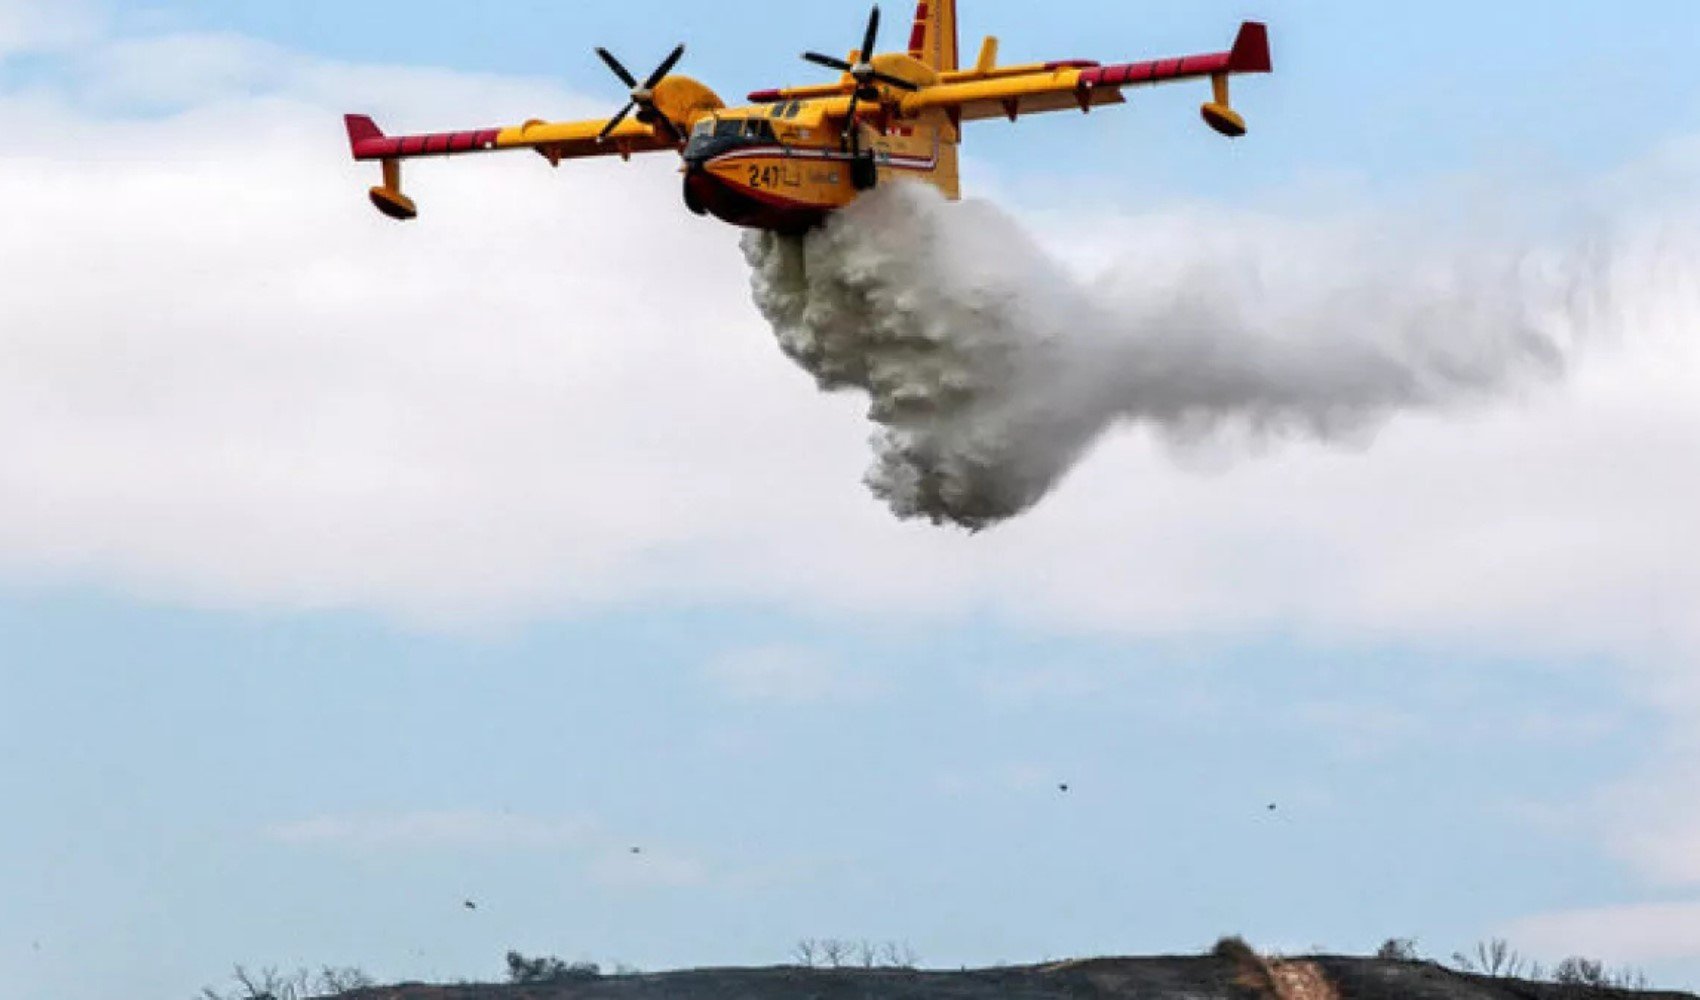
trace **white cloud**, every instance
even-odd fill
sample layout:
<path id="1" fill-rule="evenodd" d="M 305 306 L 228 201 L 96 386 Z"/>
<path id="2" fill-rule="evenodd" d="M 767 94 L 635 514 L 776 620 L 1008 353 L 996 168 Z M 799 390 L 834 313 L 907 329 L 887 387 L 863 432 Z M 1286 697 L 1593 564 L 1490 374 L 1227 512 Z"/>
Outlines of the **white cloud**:
<path id="1" fill-rule="evenodd" d="M 1544 914 L 1517 921 L 1504 930 L 1504 935 L 1526 953 L 1559 956 L 1580 955 L 1613 964 L 1700 958 L 1700 902 L 1673 902 L 1608 907 Z"/>
<path id="2" fill-rule="evenodd" d="M 865 670 L 852 670 L 826 654 L 797 646 L 764 646 L 724 652 L 711 661 L 704 670 L 714 687 L 733 699 L 754 702 L 774 702 L 793 705 L 865 700 L 879 695 L 885 686 L 879 679 Z"/>
<path id="3" fill-rule="evenodd" d="M 573 819 L 548 820 L 511 814 L 473 811 L 428 811 L 386 815 L 324 816 L 282 824 L 268 831 L 270 838 L 287 845 L 363 850 L 455 851 L 460 850 L 542 850 L 582 848 L 592 843 L 593 826 L 586 821 Z"/>
<path id="4" fill-rule="evenodd" d="M 219 99 L 278 89 L 301 77 L 313 64 L 286 49 L 242 37 L 216 34 L 173 34 L 126 39 L 103 45 L 86 59 L 83 78 L 87 86 L 83 96 L 97 99 L 104 105 L 139 106 L 191 106 L 207 100 L 209 94 Z"/>
<path id="5" fill-rule="evenodd" d="M 97 37 L 103 20 L 93 5 L 82 0 L 0 0 L 0 58 L 24 52 L 45 52 L 57 51 Z"/>
<path id="6" fill-rule="evenodd" d="M 61 572 L 217 603 L 372 606 L 407 613 L 495 614 L 618 599 L 655 580 L 640 564 L 713 533 L 706 525 L 728 523 L 754 470 L 723 442 L 754 438 L 764 447 L 803 449 L 811 434 L 797 423 L 760 433 L 771 407 L 739 404 L 726 388 L 783 380 L 786 370 L 740 317 L 742 276 L 728 232 L 683 222 L 667 164 L 597 165 L 557 176 L 536 158 L 416 168 L 410 180 L 426 205 L 427 220 L 407 232 L 386 226 L 363 202 L 372 169 L 347 164 L 337 116 L 327 107 L 274 98 L 217 104 L 158 123 L 104 123 L 98 150 L 50 139 L 0 166 L 9 189 L 29 193 L 0 249 L 10 281 L 0 296 L 9 401 L 1 405 L 8 457 L 0 471 L 0 559 L 22 573 Z M 650 275 L 670 269 L 669 297 L 646 295 Z M 560 239 L 563 221 L 600 239 Z M 413 99 L 429 107 L 435 91 L 425 86 Z"/>

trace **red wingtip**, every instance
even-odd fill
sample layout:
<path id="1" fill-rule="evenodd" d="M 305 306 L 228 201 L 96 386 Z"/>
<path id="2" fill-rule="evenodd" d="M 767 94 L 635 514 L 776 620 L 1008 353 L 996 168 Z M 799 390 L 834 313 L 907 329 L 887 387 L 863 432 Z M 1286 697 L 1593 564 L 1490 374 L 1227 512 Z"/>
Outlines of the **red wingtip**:
<path id="1" fill-rule="evenodd" d="M 1241 28 L 1231 52 L 1229 70 L 1234 73 L 1272 73 L 1272 61 L 1266 24 L 1256 22 L 1245 22 Z"/>
<path id="2" fill-rule="evenodd" d="M 345 116 L 345 123 L 351 147 L 359 154 L 360 147 L 365 143 L 372 140 L 381 140 L 386 137 L 382 131 L 369 116 L 350 114 Z"/>

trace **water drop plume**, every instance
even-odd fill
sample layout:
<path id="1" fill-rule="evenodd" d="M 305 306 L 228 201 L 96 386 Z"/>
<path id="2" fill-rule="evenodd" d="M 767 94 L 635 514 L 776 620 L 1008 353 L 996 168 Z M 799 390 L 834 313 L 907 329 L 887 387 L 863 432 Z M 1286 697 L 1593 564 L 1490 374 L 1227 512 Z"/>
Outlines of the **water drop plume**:
<path id="1" fill-rule="evenodd" d="M 1027 511 L 1044 498 L 1107 430 L 1119 424 L 1142 425 L 1183 450 L 1209 441 L 1300 437 L 1360 441 L 1394 413 L 1463 404 L 1563 370 L 1574 332 L 1582 266 L 1574 256 L 1512 246 L 1465 232 L 1394 231 L 1385 222 L 1306 224 L 1250 215 L 1216 218 L 1199 212 L 1143 220 L 1103 256 L 1114 263 L 1092 279 L 1083 278 L 1044 250 L 1012 217 L 987 201 L 947 202 L 926 186 L 896 183 L 871 193 L 804 238 L 752 232 L 744 241 L 756 302 L 786 352 L 826 390 L 864 391 L 876 429 L 867 484 L 898 515 L 980 530 Z"/>

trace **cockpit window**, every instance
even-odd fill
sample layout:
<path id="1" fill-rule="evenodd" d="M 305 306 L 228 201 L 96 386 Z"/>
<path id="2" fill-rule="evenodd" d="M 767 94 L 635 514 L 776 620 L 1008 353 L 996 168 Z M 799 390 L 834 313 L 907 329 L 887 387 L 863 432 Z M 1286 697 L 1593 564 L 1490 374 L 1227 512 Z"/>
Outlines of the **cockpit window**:
<path id="1" fill-rule="evenodd" d="M 795 119 L 803 107 L 801 101 L 791 101 L 785 110 L 784 115 L 785 119 Z"/>
<path id="2" fill-rule="evenodd" d="M 741 117 L 728 119 L 707 119 L 697 124 L 692 132 L 692 141 L 698 145 L 717 140 L 736 140 L 768 142 L 778 142 L 777 132 L 767 119 Z"/>

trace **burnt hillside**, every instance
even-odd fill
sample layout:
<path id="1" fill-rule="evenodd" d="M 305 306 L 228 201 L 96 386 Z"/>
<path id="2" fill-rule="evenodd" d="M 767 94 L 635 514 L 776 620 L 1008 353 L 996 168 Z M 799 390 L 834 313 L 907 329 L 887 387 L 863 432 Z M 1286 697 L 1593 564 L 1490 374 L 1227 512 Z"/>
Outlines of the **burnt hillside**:
<path id="1" fill-rule="evenodd" d="M 953 972 L 876 969 L 817 970 L 797 968 L 696 970 L 661 974 L 594 978 L 547 984 L 433 986 L 415 984 L 369 989 L 346 995 L 345 1000 L 1700 1000 L 1689 993 L 1639 992 L 1467 975 L 1432 964 L 1337 957 L 1285 960 L 1206 956 L 1181 958 L 1098 959 L 1037 966 Z"/>

